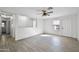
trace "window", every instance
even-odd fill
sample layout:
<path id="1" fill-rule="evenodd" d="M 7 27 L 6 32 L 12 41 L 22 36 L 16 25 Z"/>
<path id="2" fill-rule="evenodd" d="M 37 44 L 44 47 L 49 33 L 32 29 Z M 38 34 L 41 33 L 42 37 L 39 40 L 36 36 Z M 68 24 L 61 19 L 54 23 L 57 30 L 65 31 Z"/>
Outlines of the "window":
<path id="1" fill-rule="evenodd" d="M 60 25 L 60 21 L 58 20 L 54 20 L 53 23 L 53 25 Z"/>
<path id="2" fill-rule="evenodd" d="M 60 28 L 60 20 L 54 20 L 53 23 L 54 30 L 59 30 Z"/>

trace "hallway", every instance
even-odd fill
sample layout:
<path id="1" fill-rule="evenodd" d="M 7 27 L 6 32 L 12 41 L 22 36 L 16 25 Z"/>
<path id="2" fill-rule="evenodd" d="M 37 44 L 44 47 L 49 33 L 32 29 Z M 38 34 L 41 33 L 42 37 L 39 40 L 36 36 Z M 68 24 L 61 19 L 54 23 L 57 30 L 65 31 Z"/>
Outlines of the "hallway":
<path id="1" fill-rule="evenodd" d="M 75 52 L 79 51 L 79 47 L 77 46 L 79 46 L 79 42 L 76 40 L 72 38 L 59 36 L 53 35 L 39 35 L 29 38 L 21 40 L 16 41 L 11 37 L 7 35 L 3 35 L 0 39 L 0 52 Z"/>

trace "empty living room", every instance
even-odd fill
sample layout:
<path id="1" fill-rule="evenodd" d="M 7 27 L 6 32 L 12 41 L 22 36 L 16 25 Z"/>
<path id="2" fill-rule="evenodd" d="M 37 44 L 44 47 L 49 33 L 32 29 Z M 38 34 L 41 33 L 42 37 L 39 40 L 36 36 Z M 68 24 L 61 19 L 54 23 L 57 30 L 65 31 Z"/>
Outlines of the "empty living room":
<path id="1" fill-rule="evenodd" d="M 79 23 L 79 7 L 0 7 L 0 52 L 79 52 L 79 25 L 78 27 Z"/>

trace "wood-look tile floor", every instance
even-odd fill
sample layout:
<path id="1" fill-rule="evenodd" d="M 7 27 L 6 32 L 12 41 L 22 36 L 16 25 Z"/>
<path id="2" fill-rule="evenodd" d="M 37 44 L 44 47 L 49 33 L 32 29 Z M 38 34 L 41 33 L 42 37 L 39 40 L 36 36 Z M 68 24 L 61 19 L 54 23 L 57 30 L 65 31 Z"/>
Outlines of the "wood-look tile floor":
<path id="1" fill-rule="evenodd" d="M 79 42 L 75 39 L 67 37 L 52 35 L 39 35 L 29 38 L 16 41 L 14 39 L 7 35 L 2 35 L 0 38 L 0 52 L 79 52 Z"/>

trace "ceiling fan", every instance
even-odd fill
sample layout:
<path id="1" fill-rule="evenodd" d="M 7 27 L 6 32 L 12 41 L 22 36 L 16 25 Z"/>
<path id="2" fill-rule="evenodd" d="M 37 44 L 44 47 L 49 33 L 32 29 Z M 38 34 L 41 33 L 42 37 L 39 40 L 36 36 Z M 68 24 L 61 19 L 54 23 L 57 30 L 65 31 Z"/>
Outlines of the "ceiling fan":
<path id="1" fill-rule="evenodd" d="M 49 7 L 45 9 L 42 9 L 40 14 L 43 16 L 50 16 L 51 13 L 53 13 L 53 7 Z"/>

